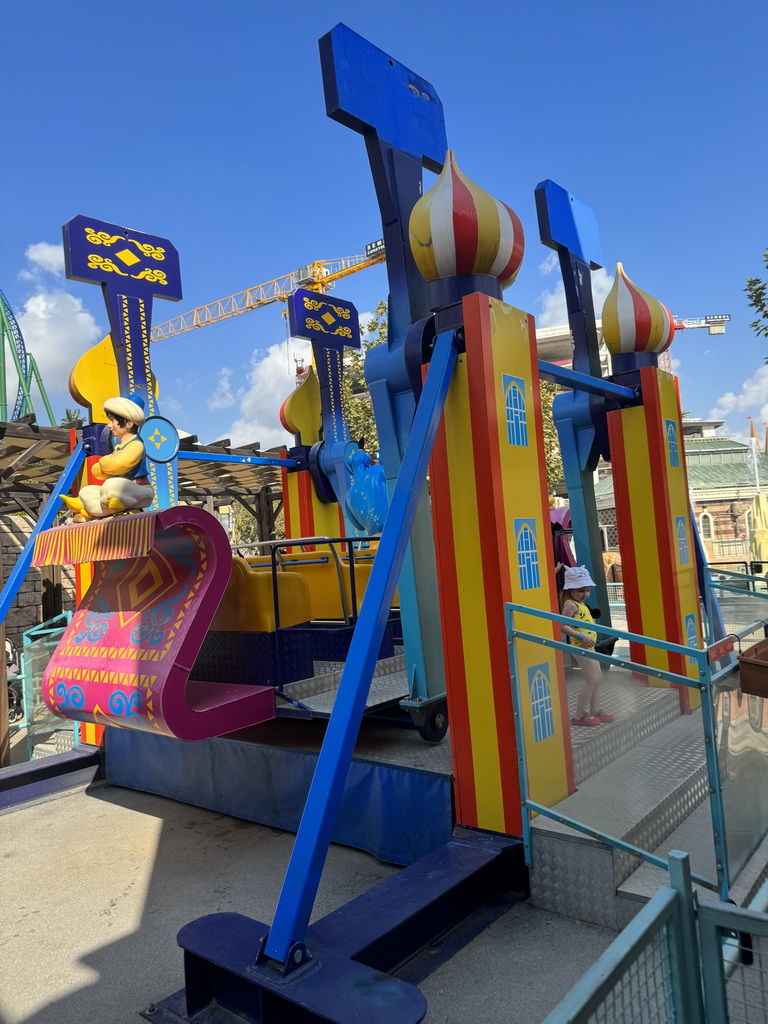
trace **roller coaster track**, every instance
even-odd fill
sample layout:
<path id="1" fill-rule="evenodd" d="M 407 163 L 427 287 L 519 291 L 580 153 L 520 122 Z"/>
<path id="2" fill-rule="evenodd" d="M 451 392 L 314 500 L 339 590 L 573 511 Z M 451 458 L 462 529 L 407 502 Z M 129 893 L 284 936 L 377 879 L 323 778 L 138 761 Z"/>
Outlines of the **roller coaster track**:
<path id="1" fill-rule="evenodd" d="M 3 388 L 3 394 L 0 400 L 5 406 L 5 371 L 4 349 L 6 337 L 15 355 L 14 361 L 19 375 L 19 383 L 12 418 L 17 420 L 23 413 L 26 395 L 22 380 L 26 380 L 29 371 L 28 367 L 27 354 L 24 339 L 12 309 L 4 294 L 0 290 L 0 326 L 2 330 L 2 339 L 3 349 L 2 364 L 3 374 L 0 383 Z M 6 419 L 4 414 L 1 418 Z"/>
<path id="2" fill-rule="evenodd" d="M 11 307 L 4 294 L 0 290 L 0 421 L 7 421 L 7 411 L 6 342 L 9 346 L 18 378 L 18 388 L 11 420 L 17 420 L 29 414 L 35 415 L 30 389 L 33 380 L 37 385 L 51 425 L 57 424 L 37 365 L 33 355 L 27 352 L 22 333 Z"/>

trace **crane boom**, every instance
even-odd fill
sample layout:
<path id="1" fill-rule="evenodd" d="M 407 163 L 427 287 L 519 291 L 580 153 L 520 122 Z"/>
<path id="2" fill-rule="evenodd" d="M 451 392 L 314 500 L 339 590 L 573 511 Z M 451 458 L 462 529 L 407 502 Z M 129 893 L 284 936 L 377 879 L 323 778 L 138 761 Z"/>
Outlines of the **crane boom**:
<path id="1" fill-rule="evenodd" d="M 369 255 L 360 255 L 334 260 L 320 260 L 300 268 L 294 272 L 197 308 L 152 328 L 150 336 L 151 342 L 162 341 L 194 329 L 205 327 L 229 318 L 245 313 L 276 301 L 284 301 L 299 288 L 303 287 L 313 291 L 324 293 L 329 290 L 337 280 L 385 261 L 384 251 Z"/>

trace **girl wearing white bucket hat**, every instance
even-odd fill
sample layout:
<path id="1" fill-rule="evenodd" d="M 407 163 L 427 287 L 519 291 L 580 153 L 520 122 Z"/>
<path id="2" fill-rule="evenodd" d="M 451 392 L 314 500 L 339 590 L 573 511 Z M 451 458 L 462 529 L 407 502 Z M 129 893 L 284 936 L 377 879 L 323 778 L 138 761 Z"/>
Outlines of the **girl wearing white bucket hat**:
<path id="1" fill-rule="evenodd" d="M 576 715 L 571 721 L 574 726 L 597 726 L 614 721 L 614 717 L 599 708 L 599 691 L 603 674 L 598 661 L 573 654 L 582 674 L 582 686 L 577 703 Z M 594 583 L 587 569 L 583 565 L 565 568 L 561 605 L 562 614 L 585 623 L 594 624 L 592 614 L 585 602 Z M 562 625 L 562 630 L 572 645 L 586 650 L 594 648 L 598 634 L 592 629 Z"/>
<path id="2" fill-rule="evenodd" d="M 103 405 L 113 437 L 111 454 L 102 457 L 92 468 L 91 472 L 98 479 L 104 480 L 104 484 L 81 487 L 78 498 L 62 495 L 62 499 L 75 514 L 75 519 L 82 521 L 114 515 L 120 512 L 145 508 L 154 502 L 154 491 L 149 481 L 144 445 L 137 432 L 145 420 L 142 398 L 135 395 L 129 398 L 118 396 L 107 400 Z"/>

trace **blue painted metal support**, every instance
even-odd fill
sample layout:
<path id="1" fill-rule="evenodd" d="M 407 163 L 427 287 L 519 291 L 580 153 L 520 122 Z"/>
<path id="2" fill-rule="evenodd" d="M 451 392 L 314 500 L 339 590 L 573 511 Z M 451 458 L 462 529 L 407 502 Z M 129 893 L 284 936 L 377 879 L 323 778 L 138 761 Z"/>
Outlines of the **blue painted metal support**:
<path id="1" fill-rule="evenodd" d="M 408 226 L 410 212 L 422 194 L 422 167 L 440 172 L 447 148 L 443 107 L 433 85 L 341 23 L 319 41 L 327 115 L 364 137 L 381 217 L 389 288 L 387 345 L 374 348 L 366 355 L 365 372 L 378 429 L 381 456 L 391 501 L 416 407 L 422 359 L 415 368 L 407 366 L 406 342 L 412 325 L 430 316 L 427 284 L 416 266 L 409 243 Z M 433 534 L 426 485 L 421 494 L 398 585 L 410 698 L 404 705 L 415 707 L 446 698 Z"/>
<path id="2" fill-rule="evenodd" d="M 39 534 L 51 526 L 61 508 L 60 497 L 69 490 L 89 452 L 84 444 L 80 443 L 74 449 L 63 471 L 41 513 L 36 524 L 14 566 L 0 594 L 0 622 L 4 621 L 23 581 L 30 567 L 33 555 L 35 542 Z"/>
<path id="3" fill-rule="evenodd" d="M 679 958 L 678 969 L 673 978 L 673 984 L 679 985 L 684 1011 L 684 1021 L 695 1024 L 706 1019 L 704 1011 L 703 996 L 699 973 L 699 961 L 700 957 L 696 923 L 696 913 L 692 885 L 692 876 L 688 854 L 680 851 L 670 851 L 668 858 L 668 865 L 670 885 L 678 895 Z"/>
<path id="4" fill-rule="evenodd" d="M 253 465 L 264 465 L 293 467 L 297 465 L 296 460 L 242 455 L 206 453 L 180 450 L 178 454 L 178 460 L 213 462 L 224 462 Z"/>
<path id="5" fill-rule="evenodd" d="M 383 530 L 335 702 L 274 918 L 265 948 L 266 955 L 285 964 L 288 960 L 291 947 L 304 939 L 327 851 L 334 822 L 352 755 L 387 618 L 396 587 L 418 501 L 457 356 L 453 331 L 438 336 L 406 449 L 400 474 Z"/>
<path id="6" fill-rule="evenodd" d="M 720 899 L 726 901 L 729 896 L 730 873 L 729 868 L 725 817 L 717 742 L 717 724 L 710 677 L 711 669 L 705 653 L 698 656 L 699 685 L 705 748 L 706 766 L 709 789 L 709 802 L 713 833 L 717 877 L 719 888 Z"/>
<path id="7" fill-rule="evenodd" d="M 588 394 L 575 391 L 556 395 L 553 404 L 553 417 L 559 436 L 564 477 L 568 492 L 571 521 L 577 563 L 586 566 L 595 582 L 595 597 L 603 615 L 602 621 L 610 621 L 610 607 L 602 556 L 602 548 L 594 490 L 594 474 L 598 459 L 594 427 L 592 423 L 590 402 Z"/>
<path id="8" fill-rule="evenodd" d="M 587 567 L 596 583 L 595 594 L 605 621 L 609 621 L 610 613 L 594 490 L 593 476 L 600 453 L 600 446 L 593 419 L 594 398 L 591 403 L 583 385 L 601 377 L 597 332 L 591 285 L 591 271 L 603 265 L 597 221 L 592 210 L 553 181 L 547 180 L 536 186 L 535 197 L 541 242 L 557 252 L 566 296 L 569 324 L 574 343 L 573 362 L 574 379 L 580 375 L 582 384 L 572 383 L 568 386 L 579 388 L 578 392 L 556 396 L 553 406 L 553 416 L 560 439 L 564 475 L 568 491 L 577 561 Z"/>
<path id="9" fill-rule="evenodd" d="M 610 397 L 623 404 L 636 404 L 641 400 L 638 392 L 634 389 L 622 386 L 602 377 L 595 377 L 539 359 L 538 365 L 540 377 L 563 386 L 596 395 Z"/>

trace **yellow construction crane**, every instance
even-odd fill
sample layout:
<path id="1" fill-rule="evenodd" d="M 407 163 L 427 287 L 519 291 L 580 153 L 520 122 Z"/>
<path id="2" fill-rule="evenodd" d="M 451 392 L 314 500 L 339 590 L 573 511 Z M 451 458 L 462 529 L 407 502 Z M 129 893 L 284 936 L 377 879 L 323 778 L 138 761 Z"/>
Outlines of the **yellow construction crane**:
<path id="1" fill-rule="evenodd" d="M 366 254 L 334 260 L 320 260 L 299 268 L 295 272 L 254 287 L 201 307 L 152 328 L 150 338 L 152 342 L 163 341 L 197 328 L 202 328 L 277 301 L 284 301 L 299 288 L 325 293 L 331 289 L 336 281 L 385 261 L 384 244 L 382 240 L 366 246 Z"/>

